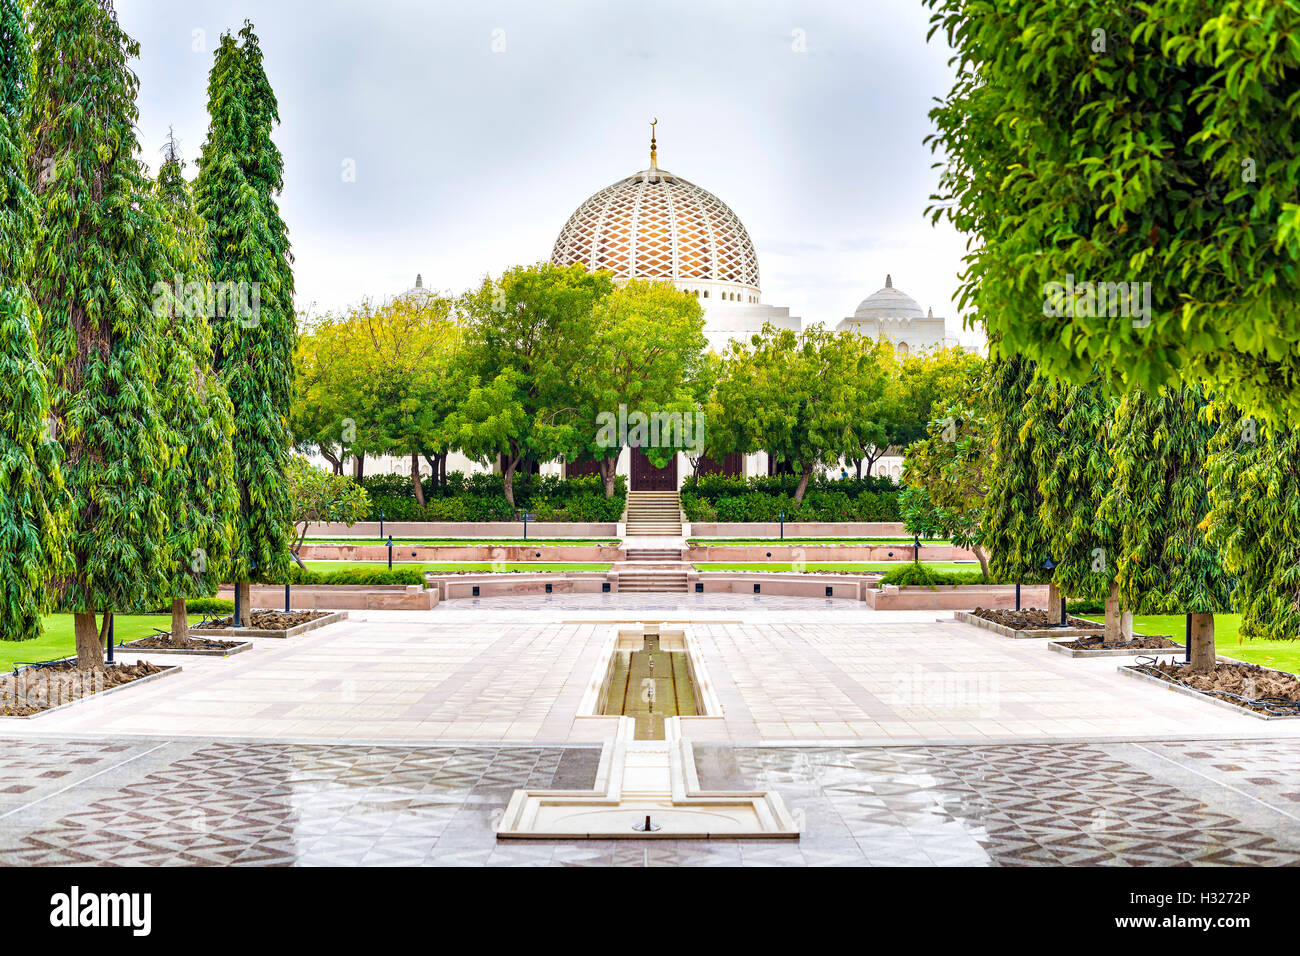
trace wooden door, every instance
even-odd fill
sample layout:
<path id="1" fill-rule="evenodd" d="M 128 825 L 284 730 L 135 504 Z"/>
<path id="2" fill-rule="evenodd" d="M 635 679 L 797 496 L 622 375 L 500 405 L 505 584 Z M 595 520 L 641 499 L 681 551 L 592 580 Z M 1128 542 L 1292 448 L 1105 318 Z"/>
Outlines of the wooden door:
<path id="1" fill-rule="evenodd" d="M 641 448 L 632 448 L 632 476 L 631 491 L 677 491 L 677 462 L 675 454 L 665 468 L 656 468 Z"/>

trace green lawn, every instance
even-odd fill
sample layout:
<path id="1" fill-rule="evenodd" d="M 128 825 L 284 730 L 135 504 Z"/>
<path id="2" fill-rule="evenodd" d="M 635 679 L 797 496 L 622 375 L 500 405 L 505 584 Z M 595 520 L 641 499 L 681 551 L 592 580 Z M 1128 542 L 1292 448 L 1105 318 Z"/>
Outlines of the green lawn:
<path id="1" fill-rule="evenodd" d="M 1273 641 L 1250 638 L 1241 639 L 1239 631 L 1241 614 L 1217 614 L 1215 618 L 1215 641 L 1217 653 L 1223 656 L 1300 675 L 1300 641 Z M 1182 645 L 1185 641 L 1185 615 L 1142 615 L 1134 617 L 1134 631 L 1149 635 L 1164 635 Z M 1104 619 L 1102 615 L 1082 615 L 1099 623 Z"/>
<path id="2" fill-rule="evenodd" d="M 0 667 L 7 669 L 15 662 L 36 662 L 61 658 L 76 653 L 72 614 L 54 614 L 43 617 L 44 634 L 36 640 L 24 642 L 0 641 Z M 149 615 L 116 615 L 114 626 L 115 643 L 119 643 L 154 634 L 154 627 L 170 631 L 170 614 Z M 190 624 L 196 624 L 203 620 L 203 615 L 190 615 Z"/>
<path id="3" fill-rule="evenodd" d="M 617 539 L 586 539 L 576 538 L 554 539 L 490 538 L 479 539 L 465 538 L 425 538 L 417 537 L 407 538 L 393 537 L 394 547 L 411 545 L 430 546 L 492 547 L 501 546 L 573 546 L 618 545 Z M 340 537 L 322 538 L 307 537 L 304 544 L 328 544 L 383 545 L 387 543 L 387 538 L 344 538 Z"/>
<path id="4" fill-rule="evenodd" d="M 886 537 L 803 537 L 769 538 L 702 538 L 692 537 L 687 540 L 690 545 L 710 546 L 817 545 L 829 546 L 848 545 L 895 546 L 910 546 L 914 543 L 912 538 Z M 922 551 L 928 545 L 938 545 L 947 546 L 952 543 L 946 539 L 922 539 Z"/>
<path id="5" fill-rule="evenodd" d="M 882 572 L 907 566 L 911 562 L 902 560 L 898 561 L 826 562 L 806 562 L 803 569 L 810 572 L 827 571 Z M 701 571 L 754 571 L 787 572 L 794 570 L 792 562 L 766 562 L 738 563 L 694 562 L 692 566 Z M 932 570 L 949 572 L 979 570 L 979 563 L 975 561 L 965 562 L 939 561 L 932 562 L 922 561 L 923 565 Z"/>
<path id="6" fill-rule="evenodd" d="M 496 570 L 507 572 L 605 571 L 610 569 L 611 563 L 586 563 L 504 562 L 494 567 L 493 562 L 454 561 L 426 562 L 401 561 L 394 559 L 393 568 L 413 568 L 433 573 L 476 572 L 490 572 Z M 309 570 L 326 572 L 347 569 L 358 569 L 371 570 L 388 567 L 386 562 L 328 561 L 308 561 L 304 564 Z"/>

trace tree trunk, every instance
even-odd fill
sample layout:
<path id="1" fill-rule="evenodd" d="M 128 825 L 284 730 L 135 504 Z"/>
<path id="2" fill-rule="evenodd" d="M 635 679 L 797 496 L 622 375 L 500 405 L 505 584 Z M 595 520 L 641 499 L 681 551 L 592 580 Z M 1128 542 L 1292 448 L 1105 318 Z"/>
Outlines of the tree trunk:
<path id="1" fill-rule="evenodd" d="M 1133 640 L 1134 636 L 1133 625 L 1133 612 L 1130 610 L 1124 610 L 1121 614 L 1121 622 L 1120 627 L 1122 639 L 1126 641 Z"/>
<path id="2" fill-rule="evenodd" d="M 1104 633 L 1104 641 L 1113 642 L 1121 640 L 1122 634 L 1120 616 L 1119 583 L 1112 583 L 1110 590 L 1105 602 Z"/>
<path id="3" fill-rule="evenodd" d="M 983 578 L 987 581 L 989 576 L 988 563 L 988 556 L 983 547 L 977 544 L 973 544 L 971 549 L 980 563 Z M 919 553 L 917 557 L 919 561 Z"/>
<path id="4" fill-rule="evenodd" d="M 614 496 L 615 488 L 615 482 L 617 470 L 618 455 L 599 461 L 598 465 L 603 483 L 605 496 L 608 500 Z"/>
<path id="5" fill-rule="evenodd" d="M 813 462 L 805 462 L 801 464 L 802 471 L 799 483 L 797 487 L 794 499 L 794 504 L 799 504 L 802 502 L 815 466 Z"/>
<path id="6" fill-rule="evenodd" d="M 514 496 L 514 474 L 517 463 L 515 459 L 508 459 L 503 456 L 502 465 L 503 482 L 504 494 L 509 504 L 512 508 L 516 507 Z"/>
<path id="7" fill-rule="evenodd" d="M 862 477 L 862 470 L 863 460 L 861 457 L 854 459 L 855 466 L 856 478 L 860 480 Z"/>
<path id="8" fill-rule="evenodd" d="M 445 488 L 447 484 L 447 460 L 450 453 L 445 451 L 439 454 L 439 471 L 440 477 L 439 481 L 440 487 Z"/>
<path id="9" fill-rule="evenodd" d="M 1055 581 L 1049 582 L 1049 588 L 1047 604 L 1048 618 L 1051 621 L 1055 616 L 1059 616 L 1061 595 Z"/>
<path id="10" fill-rule="evenodd" d="M 1207 674 L 1213 671 L 1216 663 L 1213 613 L 1193 613 L 1192 618 L 1191 651 L 1189 669 L 1192 674 Z"/>
<path id="11" fill-rule="evenodd" d="M 95 612 L 75 612 L 74 617 L 74 628 L 77 656 L 77 670 L 84 671 L 102 669 L 105 665 L 104 648 L 96 622 Z"/>
<path id="12" fill-rule="evenodd" d="M 322 447 L 321 452 L 322 457 L 330 463 L 334 475 L 340 475 L 343 473 L 342 460 Z"/>
<path id="13" fill-rule="evenodd" d="M 355 454 L 353 457 L 353 478 L 359 482 L 364 476 L 364 454 Z"/>
<path id="14" fill-rule="evenodd" d="M 170 639 L 171 644 L 181 646 L 187 646 L 191 643 L 189 635 L 186 604 L 185 598 L 173 598 L 171 611 L 172 621 Z"/>
<path id="15" fill-rule="evenodd" d="M 418 505 L 423 509 L 426 503 L 420 476 L 419 456 L 417 452 L 412 452 L 410 456 L 411 474 L 415 497 Z"/>
<path id="16" fill-rule="evenodd" d="M 239 627 L 251 627 L 251 586 L 249 582 L 245 581 L 239 582 L 236 586 L 239 591 L 239 601 L 241 621 L 235 621 L 235 625 Z"/>

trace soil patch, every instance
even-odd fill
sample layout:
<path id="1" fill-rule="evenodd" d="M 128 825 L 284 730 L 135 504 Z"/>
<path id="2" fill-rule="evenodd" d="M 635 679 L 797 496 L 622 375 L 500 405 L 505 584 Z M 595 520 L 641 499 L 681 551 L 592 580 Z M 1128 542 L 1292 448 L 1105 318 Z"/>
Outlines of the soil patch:
<path id="1" fill-rule="evenodd" d="M 1085 619 L 1067 615 L 1067 624 L 1061 625 L 1058 612 L 1050 613 L 1043 609 L 1024 609 L 1019 611 L 1006 609 L 988 609 L 977 607 L 969 613 L 975 616 L 1015 630 L 1041 630 L 1055 628 L 1061 628 L 1095 630 L 1104 630 L 1104 626 Z"/>
<path id="2" fill-rule="evenodd" d="M 1146 636 L 1127 641 L 1117 641 L 1107 642 L 1099 637 L 1086 637 L 1073 640 L 1060 642 L 1063 647 L 1081 651 L 1163 649 L 1178 648 L 1182 646 L 1164 636 Z"/>
<path id="3" fill-rule="evenodd" d="M 168 668 L 146 662 L 116 665 L 89 671 L 79 671 L 74 660 L 26 668 L 0 676 L 0 716 L 29 716 L 143 678 L 157 674 Z"/>
<path id="4" fill-rule="evenodd" d="M 329 612 L 317 611 L 304 611 L 287 613 L 267 610 L 252 610 L 250 617 L 250 625 L 252 629 L 274 631 L 286 630 L 327 616 Z M 204 629 L 229 629 L 235 627 L 233 614 L 229 616 L 202 623 L 200 627 Z"/>
<path id="5" fill-rule="evenodd" d="M 237 641 L 226 641 L 197 636 L 191 636 L 188 643 L 183 645 L 172 643 L 169 634 L 156 634 L 151 636 L 124 643 L 118 646 L 125 649 L 156 649 L 179 650 L 227 650 L 239 646 L 245 642 Z"/>
<path id="6" fill-rule="evenodd" d="M 1132 668 L 1138 671 L 1230 702 L 1270 716 L 1289 716 L 1300 715 L 1300 679 L 1291 674 L 1263 668 L 1252 664 L 1231 664 L 1218 662 L 1209 674 L 1192 674 L 1183 662 L 1173 661 L 1149 662 L 1141 661 Z"/>

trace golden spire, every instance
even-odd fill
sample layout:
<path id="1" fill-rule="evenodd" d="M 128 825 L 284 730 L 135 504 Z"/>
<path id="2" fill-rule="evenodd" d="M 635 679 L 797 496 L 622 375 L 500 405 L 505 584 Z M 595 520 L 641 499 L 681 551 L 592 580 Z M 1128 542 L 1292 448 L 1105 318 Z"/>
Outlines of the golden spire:
<path id="1" fill-rule="evenodd" d="M 655 135 L 655 127 L 657 123 L 657 117 L 651 123 L 651 155 L 650 164 L 651 168 L 657 168 L 657 147 Z"/>

